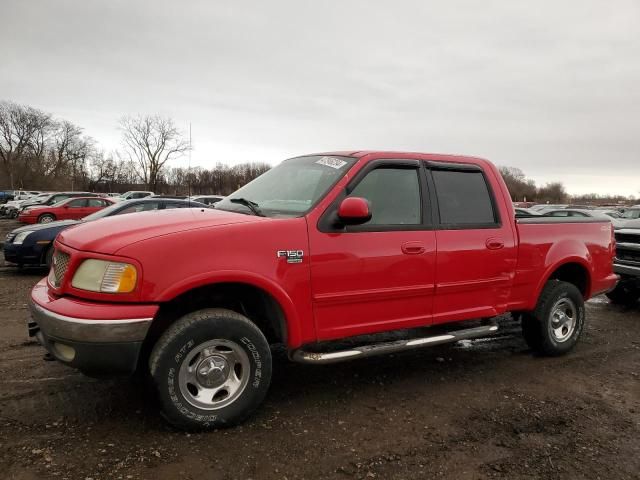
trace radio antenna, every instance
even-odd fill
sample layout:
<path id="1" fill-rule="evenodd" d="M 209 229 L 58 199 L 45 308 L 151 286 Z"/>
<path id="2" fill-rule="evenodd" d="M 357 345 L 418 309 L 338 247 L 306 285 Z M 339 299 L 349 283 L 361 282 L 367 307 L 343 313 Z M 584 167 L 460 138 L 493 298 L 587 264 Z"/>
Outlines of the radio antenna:
<path id="1" fill-rule="evenodd" d="M 188 198 L 190 204 L 191 198 L 191 160 L 192 140 L 192 136 L 191 121 L 189 124 L 189 144 L 188 165 Z"/>

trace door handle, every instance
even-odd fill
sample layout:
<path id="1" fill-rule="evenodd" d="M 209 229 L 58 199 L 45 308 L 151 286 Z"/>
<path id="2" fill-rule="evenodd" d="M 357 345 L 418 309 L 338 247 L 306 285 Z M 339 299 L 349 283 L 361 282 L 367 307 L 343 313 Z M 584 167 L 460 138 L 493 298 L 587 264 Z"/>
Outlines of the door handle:
<path id="1" fill-rule="evenodd" d="M 409 255 L 423 254 L 426 250 L 425 245 L 420 242 L 405 242 L 401 247 L 403 253 Z"/>
<path id="2" fill-rule="evenodd" d="M 495 238 L 489 238 L 486 242 L 486 247 L 491 250 L 497 250 L 502 249 L 505 245 L 503 240 Z"/>

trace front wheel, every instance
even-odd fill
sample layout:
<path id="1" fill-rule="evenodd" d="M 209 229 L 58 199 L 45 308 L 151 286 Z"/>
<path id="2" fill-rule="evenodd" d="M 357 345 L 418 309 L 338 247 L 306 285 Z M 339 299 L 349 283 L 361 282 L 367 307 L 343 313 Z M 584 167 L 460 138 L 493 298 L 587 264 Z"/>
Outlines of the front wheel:
<path id="1" fill-rule="evenodd" d="M 50 223 L 56 220 L 55 216 L 52 214 L 43 214 L 39 216 L 37 222 L 40 223 Z"/>
<path id="2" fill-rule="evenodd" d="M 160 399 L 163 416 L 175 427 L 187 430 L 200 430 L 232 426 L 241 422 L 258 407 L 266 395 L 271 379 L 271 354 L 268 342 L 257 326 L 244 316 L 226 309 L 205 309 L 185 315 L 169 328 L 160 338 L 153 349 L 149 360 L 150 374 Z"/>
<path id="3" fill-rule="evenodd" d="M 556 280 L 552 280 L 547 283 L 542 292 L 535 310 L 522 315 L 522 325 L 523 335 L 530 348 L 541 354 L 551 356 L 557 356 L 565 354 L 574 348 L 578 341 L 584 327 L 585 315 L 584 299 L 580 291 L 572 284 Z"/>

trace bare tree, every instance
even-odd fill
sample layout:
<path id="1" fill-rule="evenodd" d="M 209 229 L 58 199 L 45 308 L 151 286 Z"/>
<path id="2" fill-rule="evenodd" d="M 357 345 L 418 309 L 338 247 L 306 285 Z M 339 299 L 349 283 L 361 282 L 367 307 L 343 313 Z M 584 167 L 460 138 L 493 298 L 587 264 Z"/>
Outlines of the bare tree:
<path id="1" fill-rule="evenodd" d="M 522 170 L 516 167 L 503 166 L 499 168 L 501 174 L 507 186 L 513 201 L 531 201 L 536 198 L 537 188 L 534 181 L 526 178 L 526 176 Z"/>
<path id="2" fill-rule="evenodd" d="M 68 121 L 55 122 L 55 129 L 51 138 L 47 160 L 44 166 L 44 174 L 54 180 L 63 177 L 70 177 L 70 184 L 71 190 L 75 190 L 77 178 L 83 176 L 87 168 L 86 163 L 90 156 L 95 154 L 95 143 L 93 139 L 82 135 L 82 128 L 79 127 Z"/>
<path id="3" fill-rule="evenodd" d="M 44 150 L 47 136 L 52 124 L 50 115 L 34 108 L 17 104 L 12 102 L 0 102 L 0 161 L 9 181 L 10 188 L 14 188 L 15 184 L 22 185 L 22 176 L 29 173 L 29 161 L 40 158 Z"/>
<path id="4" fill-rule="evenodd" d="M 162 170 L 169 160 L 183 156 L 189 149 L 189 144 L 182 133 L 175 126 L 172 119 L 154 115 L 133 117 L 123 117 L 120 121 L 120 126 L 123 136 L 123 144 L 129 157 L 136 165 L 136 169 L 140 178 L 150 190 L 156 190 L 161 179 Z"/>

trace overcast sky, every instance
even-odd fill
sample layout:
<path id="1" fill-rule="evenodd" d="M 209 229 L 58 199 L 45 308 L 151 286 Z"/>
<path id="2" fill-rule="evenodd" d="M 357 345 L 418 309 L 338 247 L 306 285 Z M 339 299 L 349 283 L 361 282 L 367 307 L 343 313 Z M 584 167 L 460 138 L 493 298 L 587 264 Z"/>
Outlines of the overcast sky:
<path id="1" fill-rule="evenodd" d="M 488 158 L 499 164 L 519 167 L 539 183 L 562 180 L 571 193 L 606 192 L 640 195 L 640 4 L 639 0 L 595 1 L 360 1 L 271 1 L 49 0 L 0 0 L 0 98 L 36 106 L 80 125 L 107 150 L 119 147 L 118 119 L 124 114 L 157 113 L 170 116 L 186 131 L 191 121 L 194 147 L 192 165 L 212 166 L 217 162 L 267 161 L 272 164 L 296 154 L 345 149 L 378 149 L 471 154 Z"/>

